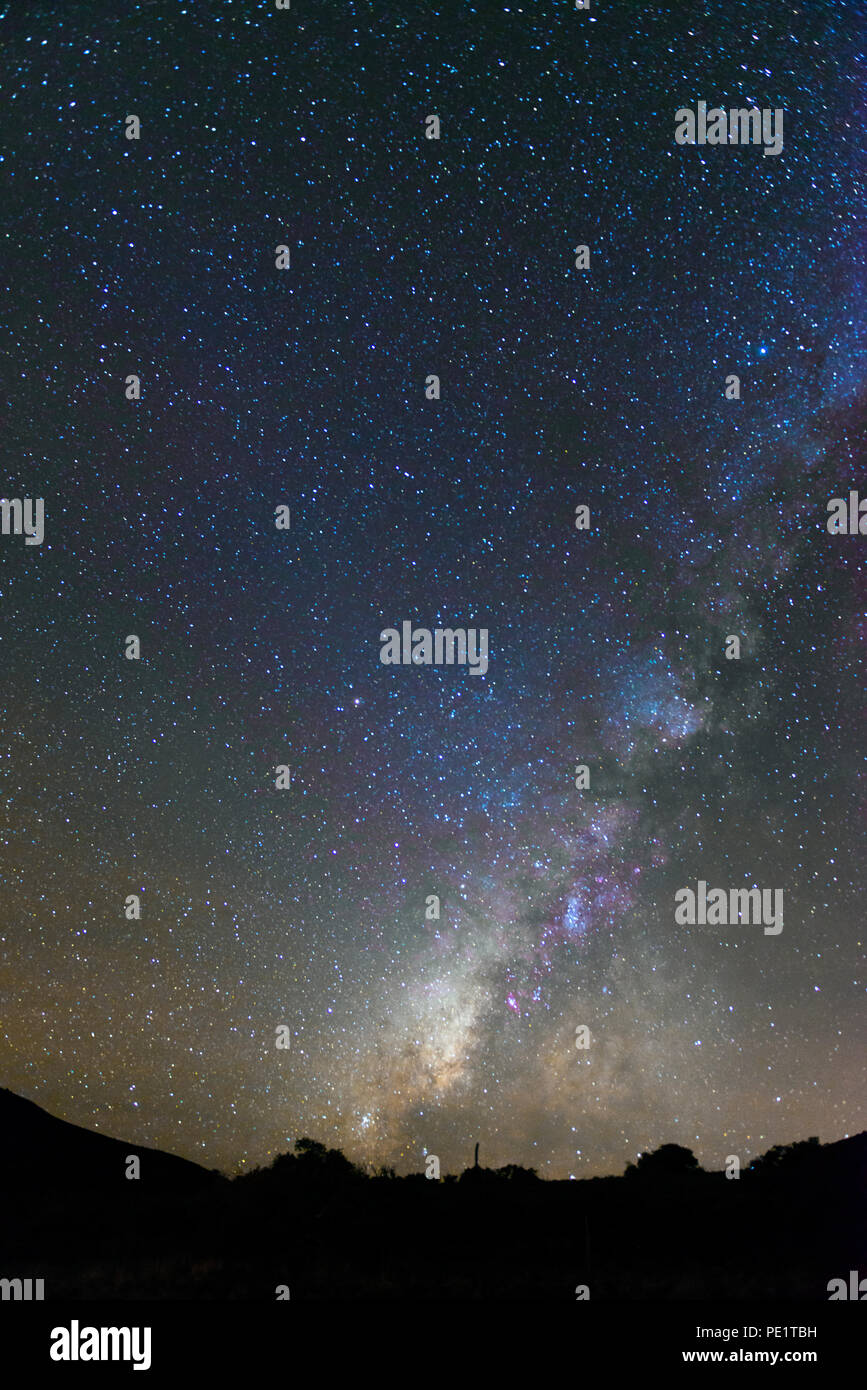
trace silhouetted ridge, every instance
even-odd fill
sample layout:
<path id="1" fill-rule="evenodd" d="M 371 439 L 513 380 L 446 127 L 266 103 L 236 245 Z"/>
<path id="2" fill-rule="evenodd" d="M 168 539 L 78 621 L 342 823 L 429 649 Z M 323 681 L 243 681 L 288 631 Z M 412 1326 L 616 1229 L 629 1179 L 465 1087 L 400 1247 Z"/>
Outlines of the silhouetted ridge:
<path id="1" fill-rule="evenodd" d="M 213 1182 L 216 1174 L 186 1159 L 95 1132 L 52 1116 L 36 1104 L 0 1087 L 0 1182 L 8 1195 L 22 1188 L 47 1185 L 53 1188 L 99 1189 L 123 1185 L 131 1188 L 136 1184 L 126 1177 L 126 1157 L 135 1154 L 141 1159 L 141 1182 L 151 1189 L 180 1192 L 193 1190 Z"/>
<path id="2" fill-rule="evenodd" d="M 672 1143 L 640 1156 L 623 1176 L 548 1181 L 514 1164 L 492 1170 L 475 1163 L 462 1172 L 426 1177 L 427 1164 L 402 1178 L 386 1167 L 369 1176 L 337 1150 L 305 1137 L 269 1165 L 229 1181 L 177 1157 L 100 1135 L 52 1117 L 34 1103 L 0 1090 L 0 1177 L 4 1184 L 3 1264 L 9 1275 L 44 1278 L 51 1298 L 273 1299 L 279 1287 L 300 1298 L 471 1299 L 492 1297 L 574 1302 L 576 1287 L 587 1286 L 593 1300 L 791 1298 L 827 1301 L 829 1284 L 865 1267 L 867 1247 L 867 1132 L 823 1146 L 815 1138 L 771 1148 L 734 1176 L 702 1169 L 690 1149 Z M 141 1181 L 126 1179 L 126 1157 L 134 1152 L 142 1159 Z"/>

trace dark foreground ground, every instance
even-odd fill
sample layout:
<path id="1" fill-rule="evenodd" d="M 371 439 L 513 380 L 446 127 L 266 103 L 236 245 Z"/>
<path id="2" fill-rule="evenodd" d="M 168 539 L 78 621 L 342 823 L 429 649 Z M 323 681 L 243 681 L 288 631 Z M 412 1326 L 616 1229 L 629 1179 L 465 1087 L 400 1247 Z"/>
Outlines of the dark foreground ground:
<path id="1" fill-rule="evenodd" d="M 867 1278 L 867 1133 L 823 1147 L 814 1141 L 771 1152 L 736 1180 L 697 1169 L 687 1151 L 668 1145 L 622 1177 L 560 1182 L 541 1181 L 521 1169 L 469 1169 L 458 1179 L 367 1177 L 338 1153 L 303 1140 L 296 1155 L 282 1155 L 272 1167 L 231 1181 L 171 1157 L 64 1125 L 9 1093 L 0 1092 L 4 1218 L 0 1240 L 0 1277 L 45 1278 L 47 1299 L 275 1299 L 278 1285 L 288 1287 L 291 1298 L 446 1299 L 522 1298 L 575 1301 L 577 1285 L 588 1285 L 591 1300 L 799 1298 L 828 1301 L 828 1282 L 854 1269 Z M 129 1153 L 142 1157 L 140 1180 L 124 1177 Z M 10 1116 L 29 1162 L 16 1156 Z"/>

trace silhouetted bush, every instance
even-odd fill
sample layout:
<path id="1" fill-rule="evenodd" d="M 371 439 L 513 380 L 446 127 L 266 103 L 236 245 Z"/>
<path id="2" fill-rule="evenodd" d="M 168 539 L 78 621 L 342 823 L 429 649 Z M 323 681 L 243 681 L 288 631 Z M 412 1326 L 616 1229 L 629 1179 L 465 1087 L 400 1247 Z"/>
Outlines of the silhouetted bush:
<path id="1" fill-rule="evenodd" d="M 697 1159 L 691 1150 L 676 1144 L 665 1144 L 655 1151 L 643 1153 L 639 1156 L 635 1169 L 636 1174 L 643 1177 L 675 1177 L 702 1172 Z"/>

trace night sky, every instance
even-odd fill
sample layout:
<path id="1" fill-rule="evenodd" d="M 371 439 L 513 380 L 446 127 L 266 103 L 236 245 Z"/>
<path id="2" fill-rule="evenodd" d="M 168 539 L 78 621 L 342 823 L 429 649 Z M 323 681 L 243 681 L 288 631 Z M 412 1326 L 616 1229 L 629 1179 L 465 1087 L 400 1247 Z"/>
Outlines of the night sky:
<path id="1" fill-rule="evenodd" d="M 80 0 L 66 4 L 3 4 L 0 140 L 2 497 L 45 499 L 45 543 L 0 535 L 2 882 L 0 928 L 0 1082 L 67 1120 L 231 1172 L 265 1162 L 306 1134 L 363 1163 L 421 1172 L 433 1153 L 444 1170 L 519 1162 L 550 1178 L 619 1172 L 643 1150 L 680 1142 L 711 1169 L 814 1134 L 827 1142 L 864 1128 L 865 537 L 828 534 L 827 501 L 867 487 L 867 148 L 867 3 L 681 3 L 389 3 Z M 677 145 L 674 112 L 698 105 L 784 109 L 784 150 Z M 676 925 L 674 893 L 696 883 L 784 890 L 784 927 Z M 379 633 L 402 625 L 488 629 L 490 666 L 385 666 Z M 128 375 L 141 376 L 141 400 L 125 399 Z"/>

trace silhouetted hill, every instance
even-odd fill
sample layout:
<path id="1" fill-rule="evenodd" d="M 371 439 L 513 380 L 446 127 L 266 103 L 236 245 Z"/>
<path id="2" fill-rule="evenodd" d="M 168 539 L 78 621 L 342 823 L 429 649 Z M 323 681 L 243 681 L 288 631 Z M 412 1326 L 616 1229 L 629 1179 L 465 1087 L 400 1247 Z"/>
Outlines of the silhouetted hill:
<path id="1" fill-rule="evenodd" d="M 864 1185 L 867 1178 L 867 1131 L 820 1146 L 818 1164 L 824 1180 L 830 1182 L 838 1180 L 845 1181 L 849 1179 L 858 1180 Z"/>
<path id="2" fill-rule="evenodd" d="M 196 1190 L 214 1181 L 214 1174 L 192 1162 L 176 1156 L 109 1137 L 54 1117 L 34 1103 L 0 1087 L 0 1184 L 8 1195 L 29 1187 L 104 1190 L 133 1184 L 126 1176 L 128 1155 L 137 1155 L 141 1161 L 141 1181 L 151 1190 L 180 1193 Z"/>
<path id="3" fill-rule="evenodd" d="M 622 1176 L 553 1182 L 512 1164 L 495 1171 L 477 1166 L 433 1180 L 420 1171 L 401 1178 L 388 1168 L 368 1177 L 339 1151 L 304 1138 L 270 1165 L 229 1181 L 182 1159 L 96 1134 L 54 1118 L 8 1091 L 0 1091 L 0 1170 L 5 1200 L 0 1236 L 0 1276 L 45 1278 L 47 1298 L 275 1299 L 278 1287 L 301 1299 L 510 1299 L 574 1302 L 579 1286 L 594 1300 L 795 1298 L 826 1301 L 829 1282 L 857 1269 L 867 1276 L 867 1132 L 823 1146 L 815 1138 L 771 1149 L 734 1178 L 701 1169 L 690 1150 L 671 1143 L 643 1156 Z M 134 1152 L 142 1158 L 142 1180 L 125 1179 L 126 1157 Z"/>

